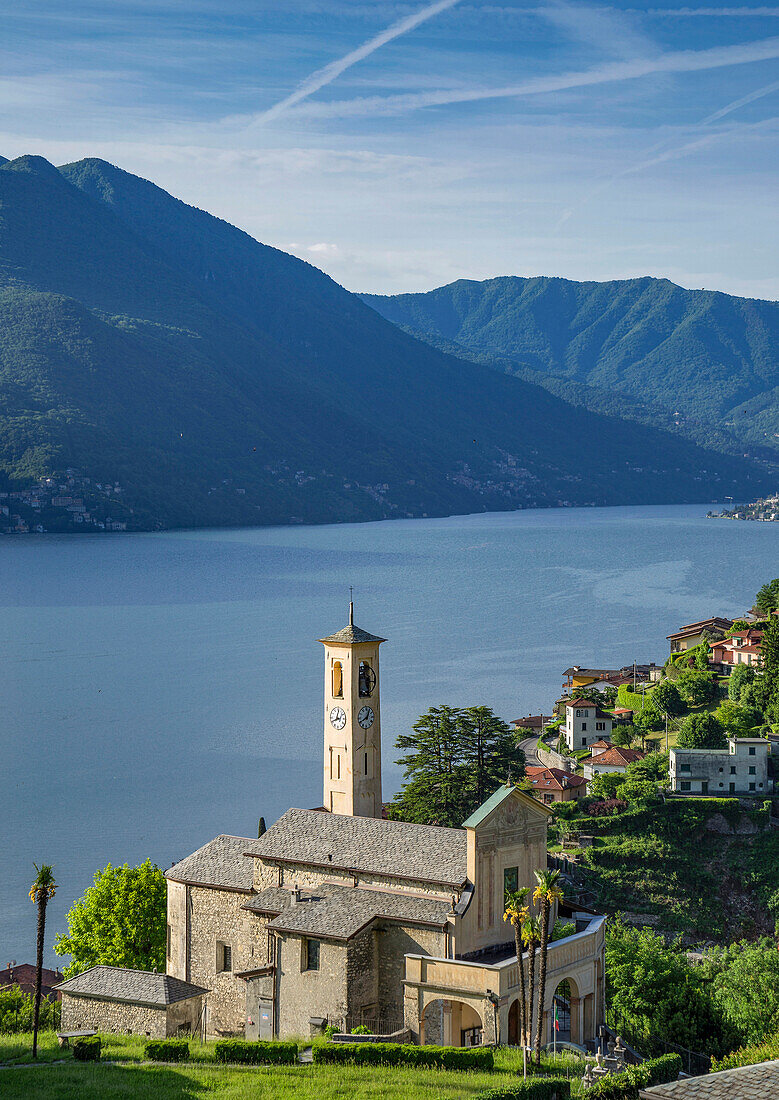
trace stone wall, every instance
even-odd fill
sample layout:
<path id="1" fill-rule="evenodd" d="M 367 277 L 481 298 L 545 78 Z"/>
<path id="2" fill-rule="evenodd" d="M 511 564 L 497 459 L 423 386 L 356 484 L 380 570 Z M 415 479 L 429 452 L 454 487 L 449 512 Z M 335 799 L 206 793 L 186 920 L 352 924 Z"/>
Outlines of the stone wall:
<path id="1" fill-rule="evenodd" d="M 347 1006 L 347 1014 L 352 1019 L 361 1018 L 366 1009 L 377 1017 L 384 1012 L 384 1006 L 379 1006 L 379 948 L 377 940 L 383 938 L 372 924 L 349 941 L 346 952 Z"/>
<path id="2" fill-rule="evenodd" d="M 348 1015 L 347 982 L 347 945 L 320 940 L 319 970 L 305 970 L 303 955 L 305 938 L 279 933 L 277 959 L 278 963 L 277 976 L 278 1023 L 279 1037 L 307 1037 L 310 1033 L 310 1018 L 317 1017 L 338 1021 Z"/>
<path id="3" fill-rule="evenodd" d="M 95 1030 L 123 1034 L 136 1034 L 153 1038 L 165 1038 L 167 1034 L 167 1013 L 165 1007 L 153 1007 L 129 1004 L 71 995 L 62 993 L 61 1031 Z"/>
<path id="4" fill-rule="evenodd" d="M 446 932 L 412 926 L 404 926 L 388 922 L 382 924 L 377 934 L 379 987 L 378 994 L 381 1014 L 390 1018 L 395 1017 L 400 1021 L 403 1017 L 405 965 L 405 954 L 426 954 L 434 956 L 446 955 Z"/>
<path id="5" fill-rule="evenodd" d="M 541 764 L 545 767 L 552 767 L 561 769 L 571 774 L 575 772 L 578 762 L 577 757 L 563 755 L 551 749 L 542 747 L 539 745 L 536 750 L 536 754 Z"/>
<path id="6" fill-rule="evenodd" d="M 187 980 L 209 989 L 206 1030 L 211 1037 L 245 1033 L 246 989 L 244 980 L 236 977 L 237 972 L 255 969 L 267 965 L 267 918 L 245 911 L 242 907 L 247 900 L 247 894 L 192 886 L 188 887 L 190 902 L 190 941 Z M 219 943 L 230 945 L 232 953 L 232 971 L 221 972 L 218 948 Z"/>
<path id="7" fill-rule="evenodd" d="M 389 889 L 395 893 L 420 893 L 449 900 L 453 892 L 451 888 L 430 883 L 424 880 L 410 881 L 386 875 L 369 874 L 365 872 L 354 873 L 333 868 L 324 868 L 318 865 L 289 865 L 285 867 L 265 862 L 259 858 L 255 858 L 254 886 L 258 891 L 270 887 L 282 886 L 290 890 L 295 885 L 305 888 L 313 887 L 326 883 L 335 883 L 350 887 L 357 885 L 366 888 L 372 887 Z"/>

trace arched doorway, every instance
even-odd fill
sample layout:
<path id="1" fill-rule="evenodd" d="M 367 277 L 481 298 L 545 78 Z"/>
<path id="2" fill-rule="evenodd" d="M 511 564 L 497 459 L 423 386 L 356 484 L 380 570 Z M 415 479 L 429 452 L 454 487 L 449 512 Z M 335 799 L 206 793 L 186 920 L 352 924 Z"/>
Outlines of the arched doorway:
<path id="1" fill-rule="evenodd" d="M 550 1041 L 572 1041 L 572 1022 L 573 998 L 571 984 L 568 979 L 563 979 L 556 988 L 553 996 Z"/>
<path id="2" fill-rule="evenodd" d="M 480 1014 L 469 1004 L 459 1000 L 437 999 L 426 1005 L 420 1021 L 420 1044 L 461 1047 L 481 1046 L 483 1040 L 483 1024 Z"/>
<path id="3" fill-rule="evenodd" d="M 521 1046 L 520 1027 L 520 1008 L 519 999 L 515 999 L 510 1006 L 508 1016 L 508 1045 L 513 1046 Z"/>

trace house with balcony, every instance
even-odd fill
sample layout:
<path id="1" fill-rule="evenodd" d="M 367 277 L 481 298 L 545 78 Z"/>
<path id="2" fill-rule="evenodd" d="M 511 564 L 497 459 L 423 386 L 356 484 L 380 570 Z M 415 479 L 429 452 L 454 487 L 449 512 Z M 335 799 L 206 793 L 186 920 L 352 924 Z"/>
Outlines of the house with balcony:
<path id="1" fill-rule="evenodd" d="M 669 770 L 671 789 L 676 793 L 726 796 L 731 795 L 767 795 L 773 787 L 773 781 L 769 780 L 768 763 L 771 752 L 771 745 L 765 738 L 728 738 L 727 747 L 720 749 L 696 749 L 674 748 L 670 750 Z"/>
<path id="2" fill-rule="evenodd" d="M 708 619 L 685 625 L 667 637 L 670 644 L 670 655 L 674 655 L 694 648 L 706 640 L 722 638 L 732 627 L 734 621 L 717 615 Z"/>
<path id="3" fill-rule="evenodd" d="M 590 700 L 577 697 L 565 702 L 565 723 L 561 731 L 569 751 L 575 752 L 584 748 L 599 740 L 612 738 L 613 717 Z"/>

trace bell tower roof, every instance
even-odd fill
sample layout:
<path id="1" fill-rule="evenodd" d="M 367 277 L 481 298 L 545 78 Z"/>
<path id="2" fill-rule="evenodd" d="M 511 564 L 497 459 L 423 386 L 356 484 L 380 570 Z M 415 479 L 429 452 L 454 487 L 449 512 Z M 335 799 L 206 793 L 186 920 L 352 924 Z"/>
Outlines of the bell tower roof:
<path id="1" fill-rule="evenodd" d="M 386 641 L 386 639 L 376 636 L 354 625 L 353 618 L 353 602 L 350 602 L 349 619 L 349 625 L 329 636 L 319 639 L 324 644 L 337 644 L 350 645 L 365 643 L 380 643 Z"/>

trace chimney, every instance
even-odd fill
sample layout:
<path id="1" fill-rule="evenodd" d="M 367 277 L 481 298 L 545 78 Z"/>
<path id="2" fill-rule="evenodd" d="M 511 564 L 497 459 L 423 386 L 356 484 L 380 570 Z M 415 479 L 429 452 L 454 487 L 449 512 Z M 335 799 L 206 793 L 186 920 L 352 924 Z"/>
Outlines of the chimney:
<path id="1" fill-rule="evenodd" d="M 291 904 L 296 905 L 300 903 L 301 899 L 301 891 L 299 886 L 295 885 L 292 892 L 291 897 Z"/>

